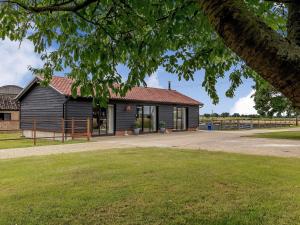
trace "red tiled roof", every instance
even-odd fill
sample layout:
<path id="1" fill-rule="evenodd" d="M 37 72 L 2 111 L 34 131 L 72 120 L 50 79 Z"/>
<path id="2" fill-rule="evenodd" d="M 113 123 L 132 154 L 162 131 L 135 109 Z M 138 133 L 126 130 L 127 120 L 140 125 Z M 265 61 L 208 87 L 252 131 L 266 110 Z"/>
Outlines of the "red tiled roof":
<path id="1" fill-rule="evenodd" d="M 174 90 L 146 87 L 134 87 L 129 91 L 127 92 L 126 96 L 122 97 L 115 94 L 111 94 L 111 98 L 110 99 L 114 100 L 137 101 L 149 102 L 170 103 L 174 104 L 195 105 L 202 105 L 202 103 L 193 99 Z M 60 77 L 54 76 L 50 84 L 51 86 L 62 94 L 67 96 L 71 96 L 71 87 L 73 82 L 70 78 Z M 78 95 L 80 96 L 80 91 L 78 91 Z"/>

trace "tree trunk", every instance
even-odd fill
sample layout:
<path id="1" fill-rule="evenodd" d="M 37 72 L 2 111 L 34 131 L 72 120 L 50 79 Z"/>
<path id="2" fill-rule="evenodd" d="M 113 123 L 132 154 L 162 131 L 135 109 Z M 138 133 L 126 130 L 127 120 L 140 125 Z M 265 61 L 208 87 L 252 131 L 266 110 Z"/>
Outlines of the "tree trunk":
<path id="1" fill-rule="evenodd" d="M 289 40 L 295 43 L 299 46 L 300 46 L 300 4 L 299 2 L 297 3 L 289 3 L 288 8 L 289 13 L 288 14 L 288 25 L 287 23 L 288 36 Z"/>
<path id="2" fill-rule="evenodd" d="M 208 17 L 210 22 L 229 48 L 230 48 L 246 62 L 248 66 L 252 68 L 279 91 L 283 93 L 287 98 L 291 100 L 295 107 L 300 108 L 300 47 L 295 43 L 284 38 L 269 27 L 257 17 L 253 13 L 249 12 L 243 0 L 198 0 L 201 8 Z M 297 7 L 299 7 L 299 3 L 293 3 L 289 6 L 294 12 L 290 14 L 289 30 L 293 30 L 290 34 L 291 40 L 299 40 L 296 37 L 299 32 L 299 20 Z"/>

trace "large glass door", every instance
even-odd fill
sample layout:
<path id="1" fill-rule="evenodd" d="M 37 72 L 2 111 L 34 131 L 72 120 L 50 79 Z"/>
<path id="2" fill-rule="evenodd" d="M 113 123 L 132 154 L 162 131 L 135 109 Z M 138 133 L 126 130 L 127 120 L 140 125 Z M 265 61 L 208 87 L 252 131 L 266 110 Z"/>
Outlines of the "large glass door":
<path id="1" fill-rule="evenodd" d="M 144 133 L 155 132 L 157 131 L 157 107 L 155 106 L 137 106 L 137 110 L 136 119 L 137 123 L 139 124 L 141 128 Z"/>
<path id="2" fill-rule="evenodd" d="M 176 130 L 186 130 L 187 128 L 187 108 L 183 107 L 174 107 L 173 110 L 173 129 Z"/>
<path id="3" fill-rule="evenodd" d="M 106 108 L 95 108 L 93 111 L 93 135 L 97 136 L 108 135 L 114 134 L 114 105 L 108 105 L 108 107 Z"/>

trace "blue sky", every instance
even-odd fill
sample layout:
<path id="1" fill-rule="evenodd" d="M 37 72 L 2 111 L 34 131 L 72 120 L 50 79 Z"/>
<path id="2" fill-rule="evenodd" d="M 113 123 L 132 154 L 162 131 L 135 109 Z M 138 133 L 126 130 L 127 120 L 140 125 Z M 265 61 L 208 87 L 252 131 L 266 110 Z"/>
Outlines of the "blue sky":
<path id="1" fill-rule="evenodd" d="M 215 112 L 219 113 L 226 112 L 246 114 L 251 114 L 255 113 L 253 106 L 253 100 L 250 95 L 254 94 L 252 90 L 253 80 L 244 80 L 244 83 L 237 89 L 235 98 L 226 98 L 225 93 L 230 84 L 228 79 L 221 79 L 217 84 L 217 88 L 220 99 L 219 104 L 213 105 L 211 100 L 201 85 L 203 81 L 204 75 L 204 71 L 198 71 L 194 76 L 194 80 L 186 81 L 184 80 L 178 81 L 176 74 L 170 74 L 161 69 L 146 79 L 148 86 L 164 88 L 168 88 L 168 81 L 171 81 L 172 88 L 180 92 L 204 103 L 204 107 L 201 110 L 201 114 Z M 0 42 L 0 55 L 2 56 L 0 62 L 0 71 L 1 77 L 0 82 L 0 86 L 10 84 L 16 84 L 24 87 L 33 77 L 28 70 L 28 66 L 38 67 L 41 63 L 39 56 L 34 53 L 33 46 L 29 41 L 25 40 L 19 49 L 19 43 L 5 40 Z M 127 74 L 127 69 L 120 65 L 118 69 L 121 74 Z"/>

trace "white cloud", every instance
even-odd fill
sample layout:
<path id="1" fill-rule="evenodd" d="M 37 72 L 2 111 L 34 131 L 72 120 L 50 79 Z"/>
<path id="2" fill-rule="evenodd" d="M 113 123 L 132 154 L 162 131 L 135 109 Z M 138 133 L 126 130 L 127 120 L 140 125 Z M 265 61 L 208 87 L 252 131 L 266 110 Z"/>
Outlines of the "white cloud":
<path id="1" fill-rule="evenodd" d="M 247 96 L 243 97 L 242 97 L 236 102 L 235 102 L 234 106 L 230 109 L 230 113 L 233 114 L 233 113 L 246 114 L 257 114 L 257 112 L 254 107 L 255 105 L 254 100 L 252 96 L 255 92 L 253 89 Z"/>
<path id="2" fill-rule="evenodd" d="M 156 71 L 155 73 L 154 73 L 147 78 L 146 81 L 148 87 L 162 88 L 161 84 L 160 86 L 158 75 Z"/>
<path id="3" fill-rule="evenodd" d="M 38 55 L 34 51 L 34 47 L 32 43 L 25 39 L 19 47 L 19 42 L 13 42 L 8 40 L 0 41 L 0 82 L 0 86 L 5 85 L 11 84 L 24 86 L 24 82 L 32 79 L 32 75 L 27 66 L 31 66 L 35 67 L 41 65 L 41 61 Z"/>

